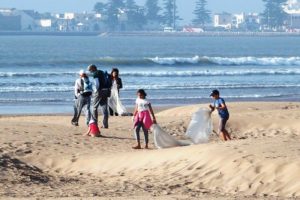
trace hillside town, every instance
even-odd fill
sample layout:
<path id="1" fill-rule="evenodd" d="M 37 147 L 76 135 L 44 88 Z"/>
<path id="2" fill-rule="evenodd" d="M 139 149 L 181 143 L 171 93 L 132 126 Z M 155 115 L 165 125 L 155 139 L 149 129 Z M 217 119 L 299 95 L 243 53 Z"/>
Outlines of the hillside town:
<path id="1" fill-rule="evenodd" d="M 59 13 L 40 13 L 34 10 L 20 10 L 13 8 L 0 8 L 0 32 L 8 31 L 39 32 L 97 32 L 120 31 L 151 31 L 174 32 L 191 32 L 196 33 L 208 31 L 222 31 L 261 32 L 265 31 L 282 32 L 300 32 L 300 3 L 296 0 L 288 0 L 282 7 L 285 17 L 280 25 L 271 25 L 272 18 L 268 13 L 268 17 L 264 17 L 262 13 L 230 13 L 226 12 L 218 13 L 203 12 L 198 14 L 207 14 L 207 20 L 202 20 L 200 15 L 200 22 L 185 24 L 181 22 L 175 10 L 176 4 L 173 5 L 174 12 L 170 13 L 169 22 L 161 17 L 147 17 L 151 11 L 145 7 L 136 5 L 131 5 L 131 7 L 119 7 L 116 12 L 116 19 L 112 19 L 112 17 L 106 9 L 102 2 L 95 5 L 94 11 L 78 13 L 71 12 Z"/>

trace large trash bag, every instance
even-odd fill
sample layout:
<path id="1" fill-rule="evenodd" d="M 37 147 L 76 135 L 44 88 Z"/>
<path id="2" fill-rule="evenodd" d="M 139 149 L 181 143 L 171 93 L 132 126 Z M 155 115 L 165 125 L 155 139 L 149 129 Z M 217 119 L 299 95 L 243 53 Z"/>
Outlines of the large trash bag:
<path id="1" fill-rule="evenodd" d="M 180 141 L 177 140 L 172 136 L 164 131 L 159 125 L 155 124 L 153 124 L 151 128 L 154 134 L 154 142 L 156 147 L 159 148 L 168 148 L 182 146 L 186 146 L 191 144 L 190 142 Z"/>
<path id="2" fill-rule="evenodd" d="M 213 128 L 212 126 L 211 111 L 208 109 L 202 108 L 197 111 L 197 112 L 193 114 L 192 119 L 188 127 L 186 134 L 187 137 L 191 139 L 194 144 L 197 144 L 206 143 L 209 141 L 209 137 L 212 132 Z"/>
<path id="3" fill-rule="evenodd" d="M 126 109 L 123 105 L 120 99 L 119 94 L 117 87 L 115 87 L 113 86 L 111 90 L 111 95 L 109 99 L 108 100 L 108 105 L 112 110 L 120 115 L 124 116 L 125 115 L 129 115 L 129 114 Z"/>

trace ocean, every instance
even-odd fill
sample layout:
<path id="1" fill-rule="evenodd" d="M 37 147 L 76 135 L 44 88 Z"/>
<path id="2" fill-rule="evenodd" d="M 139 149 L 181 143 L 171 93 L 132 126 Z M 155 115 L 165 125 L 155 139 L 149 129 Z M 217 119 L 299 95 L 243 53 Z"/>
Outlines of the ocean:
<path id="1" fill-rule="evenodd" d="M 171 106 L 210 102 L 209 94 L 212 89 L 219 89 L 222 95 L 228 102 L 239 101 L 299 101 L 300 95 L 300 37 L 181 37 L 117 36 L 113 37 L 55 36 L 0 36 L 0 114 L 31 114 L 72 113 L 74 97 L 73 92 L 74 83 L 80 69 L 86 69 L 89 64 L 96 64 L 99 69 L 110 72 L 112 67 L 119 68 L 124 87 L 120 93 L 122 101 L 126 106 L 134 107 L 137 89 L 145 88 L 149 98 L 154 106 Z"/>

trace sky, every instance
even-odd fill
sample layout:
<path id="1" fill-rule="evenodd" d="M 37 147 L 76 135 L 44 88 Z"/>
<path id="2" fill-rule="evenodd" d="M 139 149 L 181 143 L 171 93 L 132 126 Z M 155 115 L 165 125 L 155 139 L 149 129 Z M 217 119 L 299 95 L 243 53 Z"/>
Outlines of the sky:
<path id="1" fill-rule="evenodd" d="M 55 13 L 92 11 L 93 7 L 96 2 L 105 2 L 105 0 L 0 0 L 0 8 L 6 8 L 29 9 L 33 9 L 40 12 L 51 12 Z M 218 12 L 222 12 L 224 11 L 233 13 L 250 12 L 261 12 L 264 8 L 262 0 L 207 0 L 208 4 L 208 9 L 210 9 L 213 13 Z M 177 3 L 180 17 L 184 19 L 183 23 L 189 23 L 193 18 L 193 12 L 196 0 L 177 0 Z M 136 0 L 136 3 L 140 5 L 144 4 L 145 0 Z"/>

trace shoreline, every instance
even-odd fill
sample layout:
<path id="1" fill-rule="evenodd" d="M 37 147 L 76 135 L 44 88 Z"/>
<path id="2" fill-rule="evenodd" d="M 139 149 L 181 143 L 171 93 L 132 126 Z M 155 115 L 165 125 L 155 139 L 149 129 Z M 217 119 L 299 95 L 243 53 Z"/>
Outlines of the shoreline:
<path id="1" fill-rule="evenodd" d="M 0 105 L 0 117 L 3 116 L 49 116 L 68 116 L 73 115 L 73 104 L 71 103 L 69 104 L 46 105 L 36 104 L 38 105 Z M 241 99 L 237 100 L 233 100 L 229 98 L 224 99 L 226 100 L 227 104 L 244 103 L 244 102 L 255 103 L 300 103 L 299 99 L 292 99 L 294 100 L 288 99 L 290 100 L 284 99 L 280 100 L 268 99 L 257 100 L 257 99 L 252 100 L 250 99 L 245 100 Z M 159 111 L 177 107 L 196 105 L 204 105 L 212 103 L 209 99 L 204 101 L 195 102 L 184 104 L 153 104 L 154 108 Z M 36 112 L 32 112 L 29 110 L 37 109 L 37 110 L 41 108 L 41 107 L 47 110 L 48 111 Z M 134 107 L 133 105 L 128 106 L 126 104 L 125 106 L 129 111 L 133 111 Z M 7 113 L 12 110 L 10 109 L 13 108 L 17 110 L 22 110 L 22 112 L 15 112 Z M 62 109 L 65 111 L 49 111 L 55 107 L 57 109 L 62 110 Z M 2 111 L 8 109 L 6 113 Z"/>
<path id="2" fill-rule="evenodd" d="M 243 32 L 218 32 L 212 31 L 199 33 L 177 32 L 173 32 L 151 31 L 135 31 L 113 32 L 59 32 L 51 31 L 47 32 L 29 31 L 0 31 L 0 36 L 89 36 L 96 37 L 94 36 L 103 37 L 115 37 L 126 36 L 130 37 L 134 36 L 149 37 L 300 37 L 300 32 Z"/>

